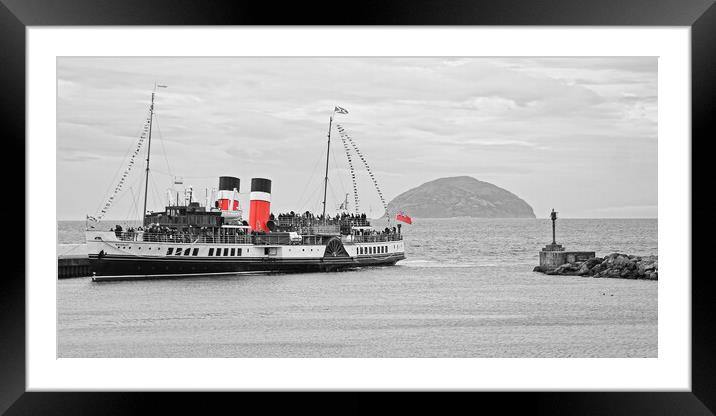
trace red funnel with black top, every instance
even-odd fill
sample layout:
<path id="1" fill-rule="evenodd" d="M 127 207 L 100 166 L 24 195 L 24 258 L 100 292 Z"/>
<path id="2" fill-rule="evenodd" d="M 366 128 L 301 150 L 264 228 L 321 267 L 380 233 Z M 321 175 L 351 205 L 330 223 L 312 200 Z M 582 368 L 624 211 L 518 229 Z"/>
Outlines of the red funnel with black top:
<path id="1" fill-rule="evenodd" d="M 239 178 L 227 176 L 221 176 L 219 179 L 219 190 L 217 194 L 217 198 L 218 208 L 223 211 L 235 211 L 239 209 L 238 195 L 240 188 L 240 182 Z"/>
<path id="2" fill-rule="evenodd" d="M 269 219 L 270 215 L 271 187 L 271 180 L 263 178 L 252 178 L 251 183 L 249 222 L 249 226 L 255 231 L 261 231 L 268 232 L 269 230 L 266 224 Z"/>

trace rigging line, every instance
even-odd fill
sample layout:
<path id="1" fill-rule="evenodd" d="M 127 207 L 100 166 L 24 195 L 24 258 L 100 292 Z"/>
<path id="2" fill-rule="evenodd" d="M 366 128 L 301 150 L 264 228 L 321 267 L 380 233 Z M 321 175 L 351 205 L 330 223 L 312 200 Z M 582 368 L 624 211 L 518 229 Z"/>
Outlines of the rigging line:
<path id="1" fill-rule="evenodd" d="M 132 148 L 136 146 L 136 140 L 129 144 L 126 152 L 122 159 L 122 163 L 118 164 L 117 168 L 103 195 L 102 201 L 106 201 L 106 200 L 110 194 L 110 190 L 111 186 L 116 182 L 117 176 L 121 170 L 121 168 L 125 166 L 126 161 L 131 153 Z M 136 132 L 134 137 L 138 137 L 145 123 L 144 121 Z M 95 212 L 100 212 L 100 206 L 98 206 Z"/>
<path id="2" fill-rule="evenodd" d="M 332 187 L 334 186 L 329 186 L 329 188 L 334 199 L 334 201 L 337 200 L 337 199 L 334 188 Z"/>
<path id="3" fill-rule="evenodd" d="M 113 201 L 113 204 L 116 204 L 121 202 L 127 193 L 125 192 L 121 192 L 117 195 L 119 196 Z M 135 181 L 136 183 L 136 180 Z"/>
<path id="4" fill-rule="evenodd" d="M 140 209 L 144 206 L 140 202 L 142 196 L 145 192 L 146 180 L 142 180 L 144 175 L 138 175 L 138 184 L 139 190 L 137 194 L 136 209 L 136 214 L 139 214 L 135 218 L 140 218 L 140 221 L 143 223 L 144 216 Z"/>
<path id="5" fill-rule="evenodd" d="M 154 168 L 152 168 L 151 171 L 153 173 L 159 173 L 159 174 L 168 176 L 173 177 L 174 175 L 169 172 L 167 172 Z"/>
<path id="6" fill-rule="evenodd" d="M 332 155 L 331 159 L 332 158 L 334 169 L 337 175 L 333 176 L 337 176 L 339 180 L 338 184 L 340 187 L 342 193 L 340 194 L 344 195 L 345 193 L 345 189 L 346 189 L 343 183 L 343 179 L 342 175 L 338 174 L 339 172 L 339 167 L 337 161 L 338 159 L 335 154 L 335 147 L 331 149 Z"/>
<path id="7" fill-rule="evenodd" d="M 169 176 L 169 177 L 173 179 L 166 181 L 168 182 L 167 187 L 170 188 L 172 187 L 174 179 L 174 175 L 171 174 L 160 170 L 154 169 L 152 169 L 151 172 L 153 174 L 157 173 L 163 175 Z"/>
<path id="8" fill-rule="evenodd" d="M 135 215 L 137 213 L 133 214 L 132 211 L 138 211 L 138 207 L 136 207 L 136 199 L 133 191 L 133 187 L 131 185 L 129 189 L 130 190 L 132 198 L 132 203 L 125 219 L 125 222 L 129 221 L 129 218 Z"/>
<path id="9" fill-rule="evenodd" d="M 334 177 L 338 177 L 338 187 L 339 185 L 341 191 L 341 195 L 345 195 L 346 193 L 346 189 L 344 185 L 343 184 L 343 175 L 340 175 L 340 171 L 338 167 L 338 163 L 335 161 L 338 160 L 338 159 L 334 153 L 333 158 L 333 171 L 335 172 Z M 333 148 L 330 152 L 334 152 Z M 343 201 L 343 197 L 339 200 Z M 335 194 L 334 197 L 335 199 Z"/>
<path id="10" fill-rule="evenodd" d="M 122 163 L 118 165 L 116 170 L 104 193 L 100 203 L 95 210 L 95 212 L 99 212 L 101 208 L 103 202 L 105 202 L 110 194 L 110 187 L 114 184 L 121 169 L 125 166 L 125 162 L 128 158 L 131 153 L 132 149 L 136 146 L 137 140 L 130 143 L 122 159 Z M 145 123 L 146 122 L 142 122 L 140 126 L 134 136 L 134 137 L 138 137 Z M 149 113 L 147 109 L 147 118 Z"/>
<path id="11" fill-rule="evenodd" d="M 142 177 L 140 175 L 135 178 L 133 185 L 130 185 L 130 192 L 132 197 L 131 202 L 130 208 L 127 212 L 125 222 L 128 222 L 130 218 L 136 218 L 136 214 L 139 208 L 137 200 L 133 192 L 133 188 L 139 183 L 141 188 L 141 181 Z M 122 196 L 127 195 L 127 193 L 123 191 Z"/>
<path id="12" fill-rule="evenodd" d="M 350 151 L 344 134 L 343 127 L 339 124 L 337 124 L 337 128 L 343 144 L 345 153 L 349 164 L 351 178 L 353 187 L 354 201 L 354 208 L 357 215 L 359 212 L 359 202 L 357 181 L 355 168 L 354 168 Z"/>
<path id="13" fill-rule="evenodd" d="M 126 167 L 122 176 L 111 195 L 107 198 L 104 207 L 96 214 L 96 218 L 94 221 L 99 221 L 109 212 L 113 205 L 116 194 L 117 195 L 121 192 L 126 180 L 130 176 L 136 158 L 144 142 L 148 127 L 151 122 L 151 118 L 148 118 L 145 123 L 141 133 L 137 141 L 136 147 L 130 158 L 129 162 Z"/>
<path id="14" fill-rule="evenodd" d="M 155 114 L 155 121 L 159 135 L 160 142 L 162 147 L 162 150 L 169 174 L 171 174 L 172 171 L 170 167 L 166 151 L 164 144 L 164 142 L 156 111 L 155 110 L 154 116 Z"/>
<path id="15" fill-rule="evenodd" d="M 308 198 L 301 204 L 298 206 L 300 207 L 298 211 L 300 214 L 305 206 L 306 208 L 311 201 L 311 200 L 321 189 L 318 187 L 314 187 L 314 190 Z M 319 203 L 321 203 L 322 205 L 322 203 L 319 199 Z M 320 192 L 319 195 L 320 197 Z"/>
<path id="16" fill-rule="evenodd" d="M 139 176 L 140 180 L 139 187 L 138 196 L 140 196 L 145 193 L 146 180 L 145 178 L 145 181 L 141 181 L 142 177 L 141 175 Z M 139 201 L 136 212 L 141 215 L 137 217 L 143 220 L 144 216 L 139 209 L 142 206 L 139 206 Z"/>
<path id="17" fill-rule="evenodd" d="M 159 202 L 160 207 L 162 203 L 161 195 L 159 193 L 158 188 L 155 181 L 153 176 L 150 176 L 150 180 L 152 184 L 153 196 L 157 198 L 154 202 L 154 203 Z"/>
<path id="18" fill-rule="evenodd" d="M 312 199 L 316 192 L 319 188 L 317 187 L 312 188 L 314 189 L 312 193 L 309 196 L 309 197 L 304 200 L 302 200 L 300 204 L 296 205 L 298 206 L 298 211 L 296 212 L 300 213 L 302 212 L 304 207 L 306 207 L 310 200 Z"/>
<path id="19" fill-rule="evenodd" d="M 360 157 L 374 185 L 386 212 L 385 211 L 385 215 L 387 215 L 387 205 L 384 198 L 381 190 L 378 184 L 374 174 L 370 168 L 365 157 L 361 153 L 358 149 L 356 145 L 350 136 L 348 136 L 348 139 L 351 144 L 356 152 Z"/>
<path id="20" fill-rule="evenodd" d="M 315 164 L 311 174 L 308 181 L 306 183 L 299 199 L 299 206 L 303 207 L 308 201 L 308 199 L 304 201 L 304 197 L 308 188 L 312 181 L 315 174 L 316 170 L 319 165 L 321 161 L 322 157 L 320 157 L 316 160 L 316 164 Z"/>

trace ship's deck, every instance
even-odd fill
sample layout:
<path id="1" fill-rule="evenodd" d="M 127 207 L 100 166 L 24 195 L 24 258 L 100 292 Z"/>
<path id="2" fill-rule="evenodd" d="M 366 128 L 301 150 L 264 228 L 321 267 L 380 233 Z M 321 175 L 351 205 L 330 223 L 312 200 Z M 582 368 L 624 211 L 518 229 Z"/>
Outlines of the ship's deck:
<path id="1" fill-rule="evenodd" d="M 239 244 L 244 245 L 248 244 L 259 245 L 310 245 L 321 244 L 321 241 L 340 236 L 343 243 L 365 243 L 399 241 L 403 239 L 402 234 L 381 232 L 368 234 L 348 235 L 343 235 L 336 233 L 314 234 L 283 233 L 253 234 L 211 235 L 196 235 L 176 233 L 153 233 L 141 231 L 134 231 L 110 232 L 93 232 L 94 237 L 100 236 L 103 241 L 144 242 L 156 242 L 176 244 Z M 115 238 L 106 238 L 111 236 Z"/>

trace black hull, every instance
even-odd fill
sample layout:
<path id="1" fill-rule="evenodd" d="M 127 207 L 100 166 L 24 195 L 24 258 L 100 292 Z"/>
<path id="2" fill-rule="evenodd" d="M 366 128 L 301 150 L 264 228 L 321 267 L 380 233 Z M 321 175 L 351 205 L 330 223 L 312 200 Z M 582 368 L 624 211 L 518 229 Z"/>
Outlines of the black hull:
<path id="1" fill-rule="evenodd" d="M 132 280 L 177 277 L 224 275 L 242 273 L 286 273 L 336 271 L 353 268 L 371 266 L 385 266 L 392 265 L 406 257 L 402 254 L 387 254 L 379 256 L 363 257 L 356 259 L 348 257 L 327 257 L 315 259 L 284 259 L 274 258 L 252 259 L 223 259 L 159 258 L 128 256 L 104 256 L 100 258 L 96 255 L 90 255 L 90 264 L 94 281 L 111 280 Z"/>

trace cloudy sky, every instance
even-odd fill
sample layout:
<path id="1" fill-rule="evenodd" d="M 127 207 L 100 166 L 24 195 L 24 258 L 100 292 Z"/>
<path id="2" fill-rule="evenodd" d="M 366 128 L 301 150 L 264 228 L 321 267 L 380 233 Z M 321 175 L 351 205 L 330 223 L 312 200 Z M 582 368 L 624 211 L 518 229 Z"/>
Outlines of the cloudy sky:
<path id="1" fill-rule="evenodd" d="M 94 58 L 57 58 L 57 219 L 83 219 L 98 212 L 119 180 L 139 137 L 155 80 L 169 87 L 158 91 L 152 141 L 149 209 L 162 210 L 174 176 L 179 176 L 203 201 L 206 188 L 217 187 L 220 174 L 241 177 L 242 205 L 246 201 L 251 177 L 265 177 L 273 179 L 273 211 L 320 211 L 328 121 L 335 104 L 348 109 L 350 114 L 335 117 L 353 137 L 374 172 L 387 201 L 409 189 L 436 178 L 465 174 L 507 189 L 530 203 L 538 217 L 546 217 L 553 206 L 565 217 L 657 217 L 657 58 Z M 139 157 L 106 219 L 138 219 L 141 206 L 144 162 Z M 334 129 L 327 208 L 334 210 L 347 193 L 352 204 L 352 187 L 342 143 Z M 360 168 L 358 184 L 363 209 L 379 216 L 382 205 L 367 174 Z"/>

